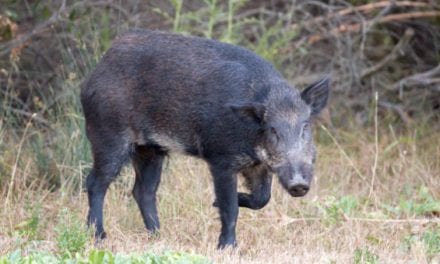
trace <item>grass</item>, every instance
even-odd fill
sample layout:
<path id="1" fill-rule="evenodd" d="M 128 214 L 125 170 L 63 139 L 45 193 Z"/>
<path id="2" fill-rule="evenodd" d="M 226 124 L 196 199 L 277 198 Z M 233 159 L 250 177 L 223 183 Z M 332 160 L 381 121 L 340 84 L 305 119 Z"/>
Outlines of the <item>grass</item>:
<path id="1" fill-rule="evenodd" d="M 184 264 L 188 263 L 201 264 L 210 263 L 206 258 L 193 254 L 168 251 L 160 254 L 149 253 L 133 254 L 126 255 L 122 254 L 113 254 L 112 252 L 103 250 L 92 250 L 85 255 L 76 254 L 75 256 L 60 258 L 48 252 L 33 252 L 25 256 L 24 256 L 20 250 L 16 250 L 7 256 L 0 257 L 0 264 L 16 264 L 27 263 L 31 264 L 42 263 L 46 264 L 59 263 L 71 263 L 94 264 L 102 264 L 106 263 L 111 264 L 137 264 L 141 263 L 152 264 L 164 264 L 179 263 Z"/>
<path id="2" fill-rule="evenodd" d="M 354 255 L 354 263 L 357 264 L 365 263 L 366 264 L 374 264 L 378 263 L 379 257 L 367 249 L 356 249 Z"/>
<path id="3" fill-rule="evenodd" d="M 216 248 L 220 225 L 216 208 L 212 208 L 213 188 L 207 166 L 202 161 L 173 154 L 166 162 L 158 195 L 162 228 L 159 236 L 149 236 L 145 230 L 138 208 L 131 194 L 134 178 L 132 169 L 127 167 L 112 185 L 106 197 L 104 216 L 108 240 L 95 244 L 84 224 L 88 209 L 87 196 L 84 190 L 84 179 L 91 166 L 90 149 L 84 133 L 84 123 L 78 98 L 78 87 L 85 74 L 96 64 L 102 53 L 110 44 L 109 16 L 105 13 L 97 22 L 90 16 L 82 20 L 85 26 L 68 26 L 68 33 L 76 36 L 79 51 L 63 50 L 60 90 L 56 92 L 36 82 L 29 83 L 48 92 L 45 101 L 35 103 L 47 119 L 49 127 L 41 123 L 36 116 L 22 117 L 9 110 L 2 111 L 0 121 L 0 263 L 207 263 L 423 263 L 438 261 L 440 252 L 440 135 L 436 127 L 421 124 L 405 129 L 378 116 L 377 101 L 372 103 L 370 121 L 366 127 L 353 126 L 350 120 L 346 126 L 336 127 L 318 121 L 315 129 L 318 157 L 315 176 L 311 192 L 305 198 L 293 199 L 278 184 L 274 181 L 272 200 L 263 210 L 255 211 L 241 208 L 237 229 L 239 248 L 220 253 Z M 216 0 L 204 0 L 205 6 L 194 12 L 183 12 L 183 0 L 172 0 L 174 14 L 155 9 L 168 20 L 175 31 L 202 35 L 248 46 L 278 66 L 283 65 L 290 59 L 278 53 L 297 32 L 290 32 L 278 23 L 268 26 L 255 19 L 235 20 L 235 12 L 246 0 L 229 0 L 225 6 Z M 252 25 L 258 36 L 258 42 L 246 42 L 238 33 L 242 25 Z M 9 97 L 1 101 L 3 109 L 9 109 L 15 87 L 8 84 Z M 19 73 L 19 67 L 13 64 L 9 70 L 10 76 Z"/>
<path id="4" fill-rule="evenodd" d="M 439 169 L 437 135 L 428 133 L 421 139 L 404 135 L 395 137 L 382 132 L 378 144 L 381 151 L 397 139 L 399 143 L 385 154 L 380 154 L 377 170 L 377 180 L 370 197 L 370 179 L 374 156 L 364 154 L 375 150 L 374 143 L 367 133 L 343 139 L 347 132 L 338 130 L 330 132 L 339 140 L 340 148 L 349 153 L 354 165 L 367 179 L 361 179 L 345 157 L 332 141 L 324 138 L 318 141 L 319 156 L 313 188 L 305 198 L 293 199 L 275 181 L 273 185 L 273 197 L 268 206 L 259 211 L 241 210 L 237 227 L 239 246 L 238 250 L 227 253 L 215 251 L 219 229 L 217 210 L 211 206 L 214 199 L 210 177 L 206 165 L 201 161 L 187 157 L 172 155 L 164 168 L 162 184 L 159 190 L 159 209 L 162 225 L 160 236 L 152 238 L 145 232 L 141 218 L 131 193 L 134 178 L 132 169 L 127 167 L 113 184 L 106 197 L 105 224 L 110 237 L 102 243 L 95 245 L 83 224 L 87 213 L 87 203 L 86 194 L 70 181 L 82 182 L 85 175 L 81 169 L 66 169 L 65 159 L 53 159 L 54 166 L 64 171 L 65 183 L 55 190 L 47 190 L 44 181 L 35 184 L 33 171 L 25 167 L 39 167 L 33 153 L 26 151 L 30 144 L 25 139 L 24 150 L 16 176 L 8 207 L 3 207 L 0 217 L 0 256 L 19 250 L 22 258 L 32 258 L 33 251 L 47 257 L 49 253 L 55 258 L 88 258 L 89 251 L 102 250 L 125 256 L 133 252 L 150 252 L 159 256 L 165 251 L 190 252 L 201 255 L 214 262 L 261 262 L 292 263 L 306 261 L 314 262 L 361 263 L 382 263 L 398 259 L 404 263 L 429 261 L 439 254 L 439 183 L 435 176 Z M 81 137 L 74 136 L 66 151 L 78 153 L 74 148 L 81 148 Z M 90 167 L 90 163 L 79 158 L 68 161 L 70 167 Z M 418 149 L 423 149 L 436 155 L 418 155 Z M 326 133 L 317 127 L 317 138 Z"/>
<path id="5" fill-rule="evenodd" d="M 59 218 L 59 221 L 55 229 L 56 235 L 56 239 L 57 247 L 59 252 L 63 258 L 72 257 L 72 255 L 82 252 L 86 248 L 86 244 L 92 235 L 92 232 L 86 232 L 86 227 L 83 221 L 81 221 L 75 217 L 73 217 L 69 214 L 67 210 L 63 210 Z"/>

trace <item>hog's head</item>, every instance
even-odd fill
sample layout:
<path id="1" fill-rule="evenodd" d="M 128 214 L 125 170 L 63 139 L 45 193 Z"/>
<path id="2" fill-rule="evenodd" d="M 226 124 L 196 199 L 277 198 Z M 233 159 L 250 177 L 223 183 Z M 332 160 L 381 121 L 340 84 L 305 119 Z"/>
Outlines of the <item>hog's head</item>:
<path id="1" fill-rule="evenodd" d="M 253 116 L 255 120 L 261 124 L 261 131 L 257 146 L 255 148 L 258 158 L 268 166 L 278 177 L 280 182 L 290 195 L 297 197 L 304 196 L 309 190 L 313 176 L 313 167 L 316 155 L 312 132 L 312 119 L 317 116 L 326 105 L 329 97 L 329 77 L 325 77 L 320 80 L 310 85 L 300 93 L 294 91 L 285 95 L 277 91 L 268 104 L 253 103 L 245 106 L 236 106 L 234 110 L 244 112 L 249 115 Z"/>

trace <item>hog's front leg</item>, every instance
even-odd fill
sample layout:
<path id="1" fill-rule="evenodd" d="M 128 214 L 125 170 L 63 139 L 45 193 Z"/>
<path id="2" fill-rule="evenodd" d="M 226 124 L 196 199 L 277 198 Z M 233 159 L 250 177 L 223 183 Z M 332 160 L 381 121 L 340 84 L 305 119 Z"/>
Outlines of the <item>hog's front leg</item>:
<path id="1" fill-rule="evenodd" d="M 271 197 L 271 191 L 272 175 L 265 166 L 260 165 L 244 170 L 242 173 L 245 179 L 247 188 L 250 190 L 251 194 L 245 193 L 238 193 L 238 203 L 240 207 L 244 207 L 256 210 L 264 207 L 269 201 Z"/>
<path id="2" fill-rule="evenodd" d="M 222 227 L 221 228 L 221 233 L 219 239 L 218 248 L 222 249 L 229 246 L 236 247 L 237 244 L 235 231 L 238 214 L 238 205 L 237 184 L 236 175 L 231 169 L 216 165 L 211 165 L 211 172 L 214 180 L 214 184 L 217 204 L 219 210 Z"/>
<path id="3" fill-rule="evenodd" d="M 265 166 L 257 166 L 245 170 L 242 173 L 245 179 L 246 186 L 250 191 L 250 193 L 246 193 L 238 192 L 238 204 L 240 207 L 244 207 L 256 210 L 263 208 L 269 201 L 271 197 L 271 191 L 272 175 Z M 216 199 L 213 205 L 214 206 L 218 207 L 218 203 Z"/>

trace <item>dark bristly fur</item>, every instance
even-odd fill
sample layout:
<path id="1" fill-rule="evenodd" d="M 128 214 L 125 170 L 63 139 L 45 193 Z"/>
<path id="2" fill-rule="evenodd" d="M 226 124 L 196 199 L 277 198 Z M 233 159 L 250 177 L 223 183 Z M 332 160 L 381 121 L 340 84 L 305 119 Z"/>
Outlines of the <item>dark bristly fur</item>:
<path id="1" fill-rule="evenodd" d="M 219 248 L 236 245 L 235 228 L 239 206 L 254 209 L 264 208 L 270 198 L 272 173 L 276 173 L 284 188 L 293 196 L 303 196 L 309 188 L 315 154 L 309 122 L 326 105 L 329 91 L 329 79 L 325 78 L 313 84 L 301 93 L 290 87 L 273 66 L 249 50 L 212 40 L 178 35 L 154 31 L 134 31 L 117 38 L 82 87 L 81 97 L 86 123 L 87 135 L 91 143 L 94 161 L 93 168 L 87 179 L 87 188 L 90 208 L 87 223 L 95 225 L 97 238 L 105 237 L 102 212 L 104 197 L 110 183 L 119 173 L 124 163 L 131 159 L 136 172 L 136 179 L 133 194 L 137 202 L 147 229 L 153 232 L 160 228 L 156 205 L 156 192 L 159 184 L 163 159 L 168 152 L 175 151 L 202 158 L 208 163 L 214 180 L 216 199 L 214 205 L 218 207 L 222 224 Z M 237 174 L 244 175 L 250 193 L 237 193 Z"/>

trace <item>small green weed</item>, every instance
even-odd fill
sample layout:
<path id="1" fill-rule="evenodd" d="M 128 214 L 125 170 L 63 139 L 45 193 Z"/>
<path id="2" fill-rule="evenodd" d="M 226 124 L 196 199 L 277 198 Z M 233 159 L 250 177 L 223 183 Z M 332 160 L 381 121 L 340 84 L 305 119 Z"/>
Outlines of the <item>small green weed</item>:
<path id="1" fill-rule="evenodd" d="M 379 257 L 368 249 L 359 249 L 359 248 L 355 250 L 354 255 L 354 263 L 357 264 L 373 264 L 378 263 L 379 259 Z"/>
<path id="2" fill-rule="evenodd" d="M 183 2 L 183 0 L 172 0 L 169 2 L 171 2 L 175 10 L 173 25 L 173 31 L 175 32 L 179 32 L 180 30 L 181 13 Z"/>
<path id="3" fill-rule="evenodd" d="M 70 214 L 67 210 L 63 210 L 59 218 L 58 224 L 55 230 L 57 234 L 56 238 L 58 249 L 63 258 L 71 257 L 77 253 L 81 253 L 85 248 L 87 242 L 91 237 L 87 231 L 86 226 L 75 216 Z"/>
<path id="4" fill-rule="evenodd" d="M 241 7 L 250 0 L 228 0 L 223 3 L 217 0 L 204 0 L 200 2 L 205 5 L 201 5 L 197 10 L 191 10 L 184 7 L 184 0 L 168 0 L 169 4 L 174 8 L 172 14 L 159 8 L 152 8 L 153 12 L 159 14 L 172 25 L 172 31 L 184 34 L 198 35 L 202 35 L 208 38 L 214 38 L 219 39 L 224 42 L 236 44 L 242 39 L 241 28 L 245 22 L 244 19 L 237 19 L 236 14 Z"/>
<path id="5" fill-rule="evenodd" d="M 39 234 L 38 230 L 40 223 L 40 209 L 38 206 L 37 208 L 32 210 L 32 215 L 25 220 L 15 226 L 15 229 L 21 237 L 22 236 L 26 237 L 30 240 L 35 240 L 39 239 Z"/>
<path id="6" fill-rule="evenodd" d="M 237 35 L 237 23 L 234 23 L 234 17 L 238 9 L 245 4 L 248 0 L 228 0 L 227 22 L 227 27 L 224 36 L 220 39 L 224 42 L 231 43 L 236 43 L 236 40 L 240 38 Z"/>
<path id="7" fill-rule="evenodd" d="M 436 229 L 426 231 L 422 236 L 422 240 L 424 243 L 426 247 L 426 253 L 429 255 L 433 255 L 440 254 L 440 228 L 437 227 Z"/>
<path id="8" fill-rule="evenodd" d="M 328 196 L 324 202 L 325 203 L 317 203 L 316 206 L 324 213 L 324 221 L 331 225 L 336 224 L 343 220 L 343 216 L 351 216 L 358 207 L 358 201 L 355 197 L 351 196 L 345 196 L 338 198 L 332 196 Z"/>
<path id="9" fill-rule="evenodd" d="M 279 22 L 272 26 L 268 28 L 262 21 L 258 21 L 257 26 L 261 29 L 259 33 L 256 34 L 260 35 L 256 38 L 259 40 L 254 43 L 248 43 L 249 48 L 254 51 L 265 59 L 270 61 L 276 65 L 276 66 L 281 67 L 284 58 L 279 55 L 281 49 L 285 48 L 291 40 L 297 35 L 297 31 L 285 30 L 283 24 Z"/>
<path id="10" fill-rule="evenodd" d="M 398 217 L 407 216 L 405 217 L 424 216 L 430 216 L 436 214 L 440 212 L 440 201 L 436 199 L 430 194 L 429 189 L 425 186 L 421 186 L 417 192 L 409 191 L 401 197 L 399 204 L 397 206 L 393 206 L 385 204 L 382 205 L 382 208 L 388 213 L 394 214 Z"/>
<path id="11" fill-rule="evenodd" d="M 421 243 L 424 245 L 425 251 L 427 255 L 432 256 L 438 254 L 440 254 L 440 228 L 438 227 L 433 228 L 435 229 L 431 229 L 427 230 L 421 234 L 413 234 L 405 237 L 402 246 L 405 251 L 410 251 L 411 247 L 415 244 L 417 243 Z"/>

